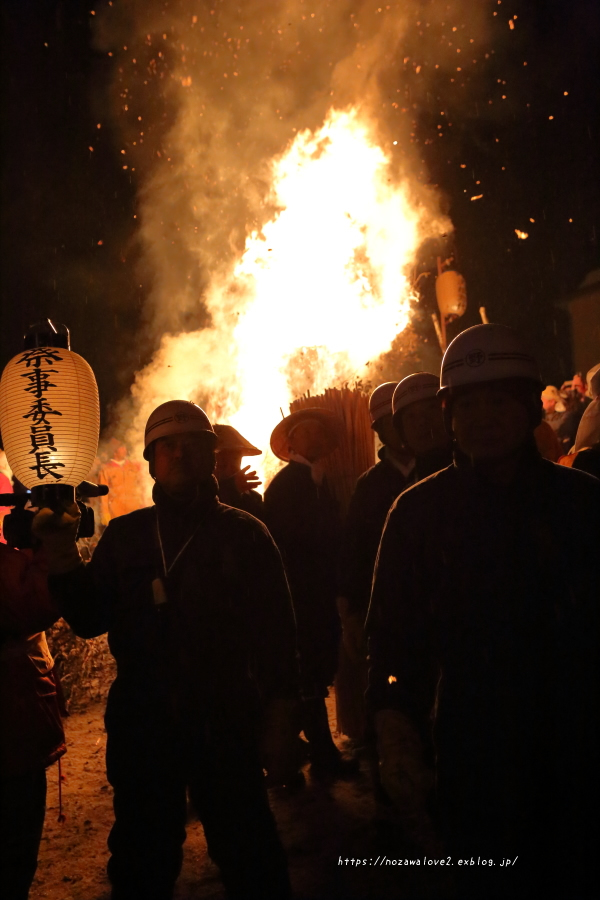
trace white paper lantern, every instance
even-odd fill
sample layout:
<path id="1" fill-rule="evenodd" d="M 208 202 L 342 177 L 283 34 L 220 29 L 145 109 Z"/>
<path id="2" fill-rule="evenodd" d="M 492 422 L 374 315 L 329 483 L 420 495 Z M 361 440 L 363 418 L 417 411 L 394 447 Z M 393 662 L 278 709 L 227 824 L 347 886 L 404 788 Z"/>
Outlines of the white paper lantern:
<path id="1" fill-rule="evenodd" d="M 42 485 L 76 486 L 85 479 L 92 467 L 97 450 L 99 431 L 99 402 L 96 381 L 91 367 L 80 355 L 62 347 L 46 346 L 22 350 L 6 365 L 0 381 L 0 428 L 7 458 L 16 478 L 30 489 Z"/>
<path id="2" fill-rule="evenodd" d="M 458 272 L 454 270 L 446 270 L 439 275 L 436 280 L 436 297 L 440 311 L 447 321 L 451 321 L 463 315 L 467 307 L 467 302 L 466 283 L 464 277 Z"/>

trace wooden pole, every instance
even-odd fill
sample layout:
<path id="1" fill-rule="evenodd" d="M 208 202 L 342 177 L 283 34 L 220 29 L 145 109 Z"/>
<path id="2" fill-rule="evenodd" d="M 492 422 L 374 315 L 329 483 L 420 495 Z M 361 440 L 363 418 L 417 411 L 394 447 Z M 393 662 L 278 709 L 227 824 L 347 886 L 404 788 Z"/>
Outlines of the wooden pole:
<path id="1" fill-rule="evenodd" d="M 440 347 L 443 354 L 445 351 L 444 340 L 442 334 L 440 323 L 436 314 L 434 313 L 431 314 Z"/>
<path id="2" fill-rule="evenodd" d="M 434 315 L 434 319 L 436 326 L 436 331 L 442 352 L 443 354 L 446 349 L 446 322 L 445 315 L 440 308 L 440 318 L 438 323 L 437 319 Z M 441 257 L 437 256 L 437 265 L 438 277 L 442 275 L 443 267 Z M 439 300 L 438 305 L 439 307 Z"/>

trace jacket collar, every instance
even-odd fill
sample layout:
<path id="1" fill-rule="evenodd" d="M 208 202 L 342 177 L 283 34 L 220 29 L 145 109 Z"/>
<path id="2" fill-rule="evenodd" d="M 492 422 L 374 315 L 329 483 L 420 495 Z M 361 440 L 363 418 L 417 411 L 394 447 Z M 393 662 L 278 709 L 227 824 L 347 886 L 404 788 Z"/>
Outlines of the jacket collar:
<path id="1" fill-rule="evenodd" d="M 452 450 L 450 446 L 447 446 L 416 457 L 416 474 L 417 480 L 421 480 L 451 465 L 453 461 Z"/>
<path id="2" fill-rule="evenodd" d="M 524 480 L 528 480 L 533 476 L 538 474 L 542 468 L 543 461 L 532 434 L 530 439 L 522 446 L 515 470 L 514 476 L 508 486 L 518 485 Z M 487 474 L 485 466 L 476 464 L 469 456 L 461 451 L 455 444 L 453 455 L 454 459 L 454 467 L 466 475 L 470 474 L 483 482 L 493 483 Z"/>
<path id="3" fill-rule="evenodd" d="M 312 463 L 298 454 L 290 453 L 289 465 L 296 467 L 300 466 L 309 471 L 313 482 L 319 487 L 325 479 L 325 475 L 324 460 L 318 460 Z"/>
<path id="4" fill-rule="evenodd" d="M 160 513 L 170 517 L 183 518 L 196 518 L 216 508 L 218 501 L 218 484 L 214 475 L 205 481 L 199 482 L 196 486 L 194 495 L 183 501 L 173 498 L 156 482 L 153 488 L 152 498 Z"/>

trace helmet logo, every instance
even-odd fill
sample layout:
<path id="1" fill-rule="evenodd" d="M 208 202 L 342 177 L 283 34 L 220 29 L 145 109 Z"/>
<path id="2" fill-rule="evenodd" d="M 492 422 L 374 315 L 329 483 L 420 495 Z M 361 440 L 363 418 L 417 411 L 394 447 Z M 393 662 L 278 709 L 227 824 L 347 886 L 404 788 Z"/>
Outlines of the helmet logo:
<path id="1" fill-rule="evenodd" d="M 486 360 L 486 355 L 484 351 L 477 349 L 478 350 L 473 350 L 466 354 L 465 361 L 468 366 L 473 368 L 478 367 L 484 364 Z"/>
<path id="2" fill-rule="evenodd" d="M 189 418 L 189 416 L 185 414 L 177 413 L 174 417 L 174 421 L 180 424 L 186 422 Z"/>

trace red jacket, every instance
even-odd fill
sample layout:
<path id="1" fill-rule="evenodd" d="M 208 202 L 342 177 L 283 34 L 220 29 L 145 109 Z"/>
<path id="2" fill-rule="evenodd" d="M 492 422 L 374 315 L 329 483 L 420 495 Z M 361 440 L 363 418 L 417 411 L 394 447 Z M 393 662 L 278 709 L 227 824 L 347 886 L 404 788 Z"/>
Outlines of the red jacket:
<path id="1" fill-rule="evenodd" d="M 60 714 L 52 659 L 47 646 L 44 630 L 61 617 L 47 589 L 47 569 L 42 555 L 10 548 L 0 543 L 0 777 L 16 776 L 38 767 L 51 765 L 66 751 Z"/>

